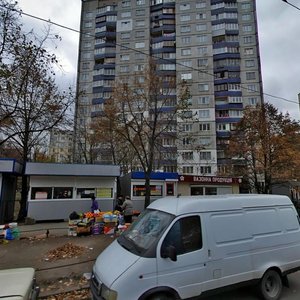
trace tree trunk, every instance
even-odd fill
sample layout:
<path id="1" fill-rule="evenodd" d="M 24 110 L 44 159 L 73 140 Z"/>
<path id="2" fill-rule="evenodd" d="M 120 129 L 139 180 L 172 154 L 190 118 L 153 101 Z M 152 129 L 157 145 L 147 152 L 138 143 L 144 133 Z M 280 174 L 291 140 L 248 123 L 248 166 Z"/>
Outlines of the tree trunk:
<path id="1" fill-rule="evenodd" d="M 150 181 L 151 173 L 147 173 L 149 172 L 145 173 L 145 193 L 146 191 L 145 197 L 144 208 L 146 209 L 147 207 L 150 203 L 150 198 L 151 192 Z"/>
<path id="2" fill-rule="evenodd" d="M 27 179 L 27 175 L 23 174 L 25 173 L 25 164 L 23 167 L 22 178 L 21 199 L 20 204 L 20 208 L 18 216 L 18 221 L 24 221 L 26 216 L 27 216 L 27 198 L 28 192 Z"/>

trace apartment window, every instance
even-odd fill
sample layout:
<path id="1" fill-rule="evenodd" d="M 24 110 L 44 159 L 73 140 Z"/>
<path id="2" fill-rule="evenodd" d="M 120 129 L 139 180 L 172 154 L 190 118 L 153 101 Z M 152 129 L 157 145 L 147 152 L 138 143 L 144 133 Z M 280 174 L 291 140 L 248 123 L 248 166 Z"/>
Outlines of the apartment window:
<path id="1" fill-rule="evenodd" d="M 258 92 L 258 89 L 256 84 L 249 84 L 251 85 L 247 85 L 247 87 L 248 91 L 253 92 Z"/>
<path id="2" fill-rule="evenodd" d="M 193 124 L 181 124 L 180 126 L 182 131 L 185 132 L 191 132 L 193 128 Z"/>
<path id="3" fill-rule="evenodd" d="M 208 59 L 204 59 L 200 58 L 202 59 L 198 59 L 198 67 L 204 67 L 208 66 Z"/>
<path id="4" fill-rule="evenodd" d="M 120 55 L 120 60 L 123 61 L 129 61 L 130 59 L 130 55 L 128 54 L 124 54 L 126 55 Z"/>
<path id="5" fill-rule="evenodd" d="M 85 62 L 83 63 L 82 64 L 82 69 L 87 70 L 85 69 L 89 69 L 90 65 L 90 63 L 89 62 Z"/>
<path id="6" fill-rule="evenodd" d="M 258 102 L 258 99 L 255 97 L 252 97 L 248 98 L 248 104 L 252 106 L 256 106 Z"/>
<path id="7" fill-rule="evenodd" d="M 136 10 L 136 16 L 144 16 L 145 14 L 145 10 L 143 9 L 138 9 L 140 10 Z"/>
<path id="8" fill-rule="evenodd" d="M 131 17 L 131 12 L 129 11 L 125 12 L 122 12 L 121 14 L 121 18 L 126 18 Z"/>
<path id="9" fill-rule="evenodd" d="M 193 174 L 193 166 L 183 166 L 183 170 L 182 168 L 184 174 Z"/>
<path id="10" fill-rule="evenodd" d="M 197 24 L 196 27 L 196 31 L 206 31 L 207 29 L 207 25 L 205 24 Z"/>
<path id="11" fill-rule="evenodd" d="M 200 43 L 206 43 L 208 40 L 208 36 L 206 35 L 199 35 L 201 36 L 197 36 L 197 41 Z"/>
<path id="12" fill-rule="evenodd" d="M 85 18 L 88 19 L 94 18 L 93 17 L 93 12 L 86 12 L 85 14 Z"/>
<path id="13" fill-rule="evenodd" d="M 251 19 L 251 15 L 249 14 L 243 14 L 242 16 L 242 20 L 245 21 L 250 21 Z"/>
<path id="14" fill-rule="evenodd" d="M 244 33 L 245 32 L 251 32 L 252 30 L 252 25 L 243 25 L 242 29 Z"/>
<path id="15" fill-rule="evenodd" d="M 252 48 L 245 48 L 244 50 L 244 54 L 247 55 L 253 55 L 254 53 L 254 49 Z"/>
<path id="16" fill-rule="evenodd" d="M 89 78 L 89 73 L 82 73 L 80 77 L 81 81 L 87 81 Z"/>
<path id="17" fill-rule="evenodd" d="M 190 44 L 191 42 L 191 37 L 182 37 L 181 40 L 182 44 Z"/>
<path id="18" fill-rule="evenodd" d="M 145 32 L 143 31 L 136 31 L 135 36 L 138 38 L 143 38 L 145 36 Z"/>
<path id="19" fill-rule="evenodd" d="M 210 116 L 210 111 L 208 110 L 199 110 L 198 113 L 199 118 L 209 118 Z"/>
<path id="20" fill-rule="evenodd" d="M 145 0 L 137 0 L 136 3 L 138 5 L 144 5 L 145 4 Z"/>
<path id="21" fill-rule="evenodd" d="M 255 72 L 246 72 L 246 79 L 249 80 L 255 80 L 256 79 L 256 75 Z"/>
<path id="22" fill-rule="evenodd" d="M 211 143 L 211 138 L 209 137 L 201 137 L 199 140 L 199 145 L 204 146 L 209 146 Z"/>
<path id="23" fill-rule="evenodd" d="M 192 143 L 192 139 L 189 137 L 184 137 L 182 140 L 182 144 L 185 145 L 191 145 Z"/>
<path id="24" fill-rule="evenodd" d="M 145 25 L 145 21 L 143 20 L 136 20 L 136 27 L 144 27 Z"/>
<path id="25" fill-rule="evenodd" d="M 131 3 L 131 1 L 125 0 L 127 1 L 122 1 L 122 7 L 130 7 Z"/>
<path id="26" fill-rule="evenodd" d="M 136 44 L 135 42 L 135 47 L 136 49 L 145 48 L 145 42 L 137 42 Z"/>
<path id="27" fill-rule="evenodd" d="M 129 66 L 127 65 L 123 65 L 125 66 L 120 66 L 120 72 L 123 73 L 129 72 Z"/>
<path id="28" fill-rule="evenodd" d="M 210 103 L 210 97 L 208 96 L 202 96 L 198 98 L 198 104 L 201 105 L 206 105 Z"/>
<path id="29" fill-rule="evenodd" d="M 253 41 L 253 36 L 244 36 L 243 39 L 244 44 L 251 44 Z"/>
<path id="30" fill-rule="evenodd" d="M 180 28 L 181 33 L 184 33 L 192 31 L 191 30 L 191 28 L 188 24 L 187 26 L 181 26 L 181 30 Z"/>
<path id="31" fill-rule="evenodd" d="M 208 47 L 204 46 L 206 47 L 198 47 L 198 48 L 197 51 L 198 49 L 198 54 L 201 55 L 207 54 L 208 52 Z"/>
<path id="32" fill-rule="evenodd" d="M 200 155 L 200 160 L 211 160 L 211 152 L 207 151 L 203 151 L 203 153 L 201 150 Z"/>
<path id="33" fill-rule="evenodd" d="M 145 70 L 144 69 L 144 66 L 146 65 L 143 64 L 137 64 L 136 66 L 135 64 L 134 71 L 138 72 L 141 71 Z"/>
<path id="34" fill-rule="evenodd" d="M 185 60 L 181 62 L 180 63 L 180 64 L 186 67 L 192 67 L 192 60 Z"/>
<path id="35" fill-rule="evenodd" d="M 250 3 L 243 3 L 242 2 L 241 7 L 243 10 L 247 10 L 251 8 L 251 7 Z"/>
<path id="36" fill-rule="evenodd" d="M 180 4 L 180 8 L 179 6 L 180 10 L 186 10 L 190 9 L 190 4 L 186 3 L 187 4 Z"/>
<path id="37" fill-rule="evenodd" d="M 255 61 L 253 60 L 245 60 L 245 66 L 248 67 L 254 67 L 255 65 Z"/>
<path id="38" fill-rule="evenodd" d="M 199 130 L 202 131 L 210 131 L 211 128 L 210 123 L 200 123 L 199 126 Z"/>
<path id="39" fill-rule="evenodd" d="M 209 85 L 207 84 L 198 84 L 198 90 L 201 92 L 205 91 L 209 91 Z"/>
<path id="40" fill-rule="evenodd" d="M 191 55 L 191 48 L 184 48 L 186 49 L 181 49 L 181 55 L 183 56 L 187 56 Z"/>
<path id="41" fill-rule="evenodd" d="M 211 174 L 211 167 L 209 166 L 200 166 L 200 173 L 203 174 Z"/>
<path id="42" fill-rule="evenodd" d="M 93 24 L 92 21 L 89 21 L 84 23 L 84 28 L 92 28 Z"/>
<path id="43" fill-rule="evenodd" d="M 191 80 L 192 78 L 192 73 L 183 73 L 185 74 L 181 74 L 181 80 Z"/>
<path id="44" fill-rule="evenodd" d="M 184 160 L 192 160 L 194 159 L 193 154 L 193 152 L 191 151 L 187 152 L 183 152 L 181 153 L 183 161 Z"/>
<path id="45" fill-rule="evenodd" d="M 84 59 L 90 59 L 91 57 L 91 52 L 83 52 L 82 57 Z"/>
<path id="46" fill-rule="evenodd" d="M 202 1 L 203 2 L 197 2 L 196 5 L 196 9 L 201 9 L 206 7 L 206 2 Z"/>
<path id="47" fill-rule="evenodd" d="M 189 15 L 181 15 L 180 17 L 180 21 L 185 22 L 186 21 L 190 21 L 191 20 L 191 16 Z"/>
<path id="48" fill-rule="evenodd" d="M 143 60 L 145 58 L 145 54 L 138 52 L 136 53 L 135 54 L 135 59 L 138 60 Z"/>
<path id="49" fill-rule="evenodd" d="M 196 19 L 199 20 L 205 20 L 206 18 L 206 13 L 197 13 L 196 15 Z"/>
<path id="50" fill-rule="evenodd" d="M 121 35 L 121 39 L 129 39 L 131 36 L 130 32 L 122 32 Z"/>

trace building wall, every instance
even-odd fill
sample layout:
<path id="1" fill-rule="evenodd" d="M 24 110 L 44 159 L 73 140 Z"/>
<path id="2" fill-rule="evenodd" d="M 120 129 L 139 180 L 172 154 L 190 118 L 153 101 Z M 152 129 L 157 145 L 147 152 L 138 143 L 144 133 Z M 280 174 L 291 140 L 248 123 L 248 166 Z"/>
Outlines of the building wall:
<path id="1" fill-rule="evenodd" d="M 231 2 L 219 0 L 191 0 L 187 2 L 146 0 L 134 1 L 101 1 L 89 0 L 82 2 L 80 49 L 78 73 L 78 92 L 85 91 L 78 99 L 76 107 L 76 119 L 75 132 L 77 144 L 76 152 L 80 160 L 80 130 L 85 129 L 88 123 L 102 112 L 104 103 L 111 93 L 114 79 L 122 80 L 130 77 L 146 65 L 150 56 L 163 58 L 158 61 L 158 68 L 163 76 L 174 76 L 178 82 L 186 80 L 191 96 L 189 109 L 192 117 L 188 120 L 178 120 L 177 159 L 177 170 L 172 170 L 183 174 L 206 175 L 223 174 L 228 159 L 225 153 L 231 131 L 243 115 L 243 108 L 262 102 L 262 91 L 255 0 L 232 0 Z M 109 161 L 109 151 L 98 156 L 99 161 Z M 162 165 L 162 170 L 168 171 L 171 166 Z M 187 141 L 186 136 L 191 136 Z"/>

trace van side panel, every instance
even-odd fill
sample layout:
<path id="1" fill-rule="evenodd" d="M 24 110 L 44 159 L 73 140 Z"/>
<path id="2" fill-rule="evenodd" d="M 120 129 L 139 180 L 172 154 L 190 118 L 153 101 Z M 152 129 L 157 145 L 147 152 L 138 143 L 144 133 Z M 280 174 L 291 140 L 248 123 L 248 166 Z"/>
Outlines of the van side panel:
<path id="1" fill-rule="evenodd" d="M 250 254 L 252 239 L 250 229 L 245 218 L 245 214 L 243 210 L 236 210 L 234 211 L 225 211 L 209 213 L 205 214 L 205 220 L 208 242 L 208 249 L 209 254 L 207 266 L 208 270 L 205 286 L 207 290 L 213 289 L 237 283 L 243 281 L 247 281 L 252 279 L 252 262 Z"/>
<path id="2" fill-rule="evenodd" d="M 246 213 L 248 220 L 252 222 L 252 233 L 253 237 L 252 252 L 253 265 L 255 272 L 255 277 L 261 277 L 265 271 L 267 269 L 273 266 L 277 266 L 284 272 L 299 266 L 300 262 L 299 258 L 300 248 L 300 230 L 295 209 L 291 206 L 284 206 L 282 207 L 247 209 Z"/>

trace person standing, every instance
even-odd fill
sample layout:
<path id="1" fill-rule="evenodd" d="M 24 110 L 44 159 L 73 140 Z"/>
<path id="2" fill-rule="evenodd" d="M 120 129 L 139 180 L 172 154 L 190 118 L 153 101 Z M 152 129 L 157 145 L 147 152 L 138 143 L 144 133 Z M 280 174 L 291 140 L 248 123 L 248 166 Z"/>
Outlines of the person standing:
<path id="1" fill-rule="evenodd" d="M 132 222 L 133 210 L 133 203 L 129 196 L 127 196 L 126 195 L 125 200 L 121 206 L 124 216 L 125 223 L 130 223 Z"/>
<path id="2" fill-rule="evenodd" d="M 92 202 L 91 211 L 92 212 L 99 210 L 98 202 L 96 200 L 94 195 L 92 195 L 91 198 Z"/>

